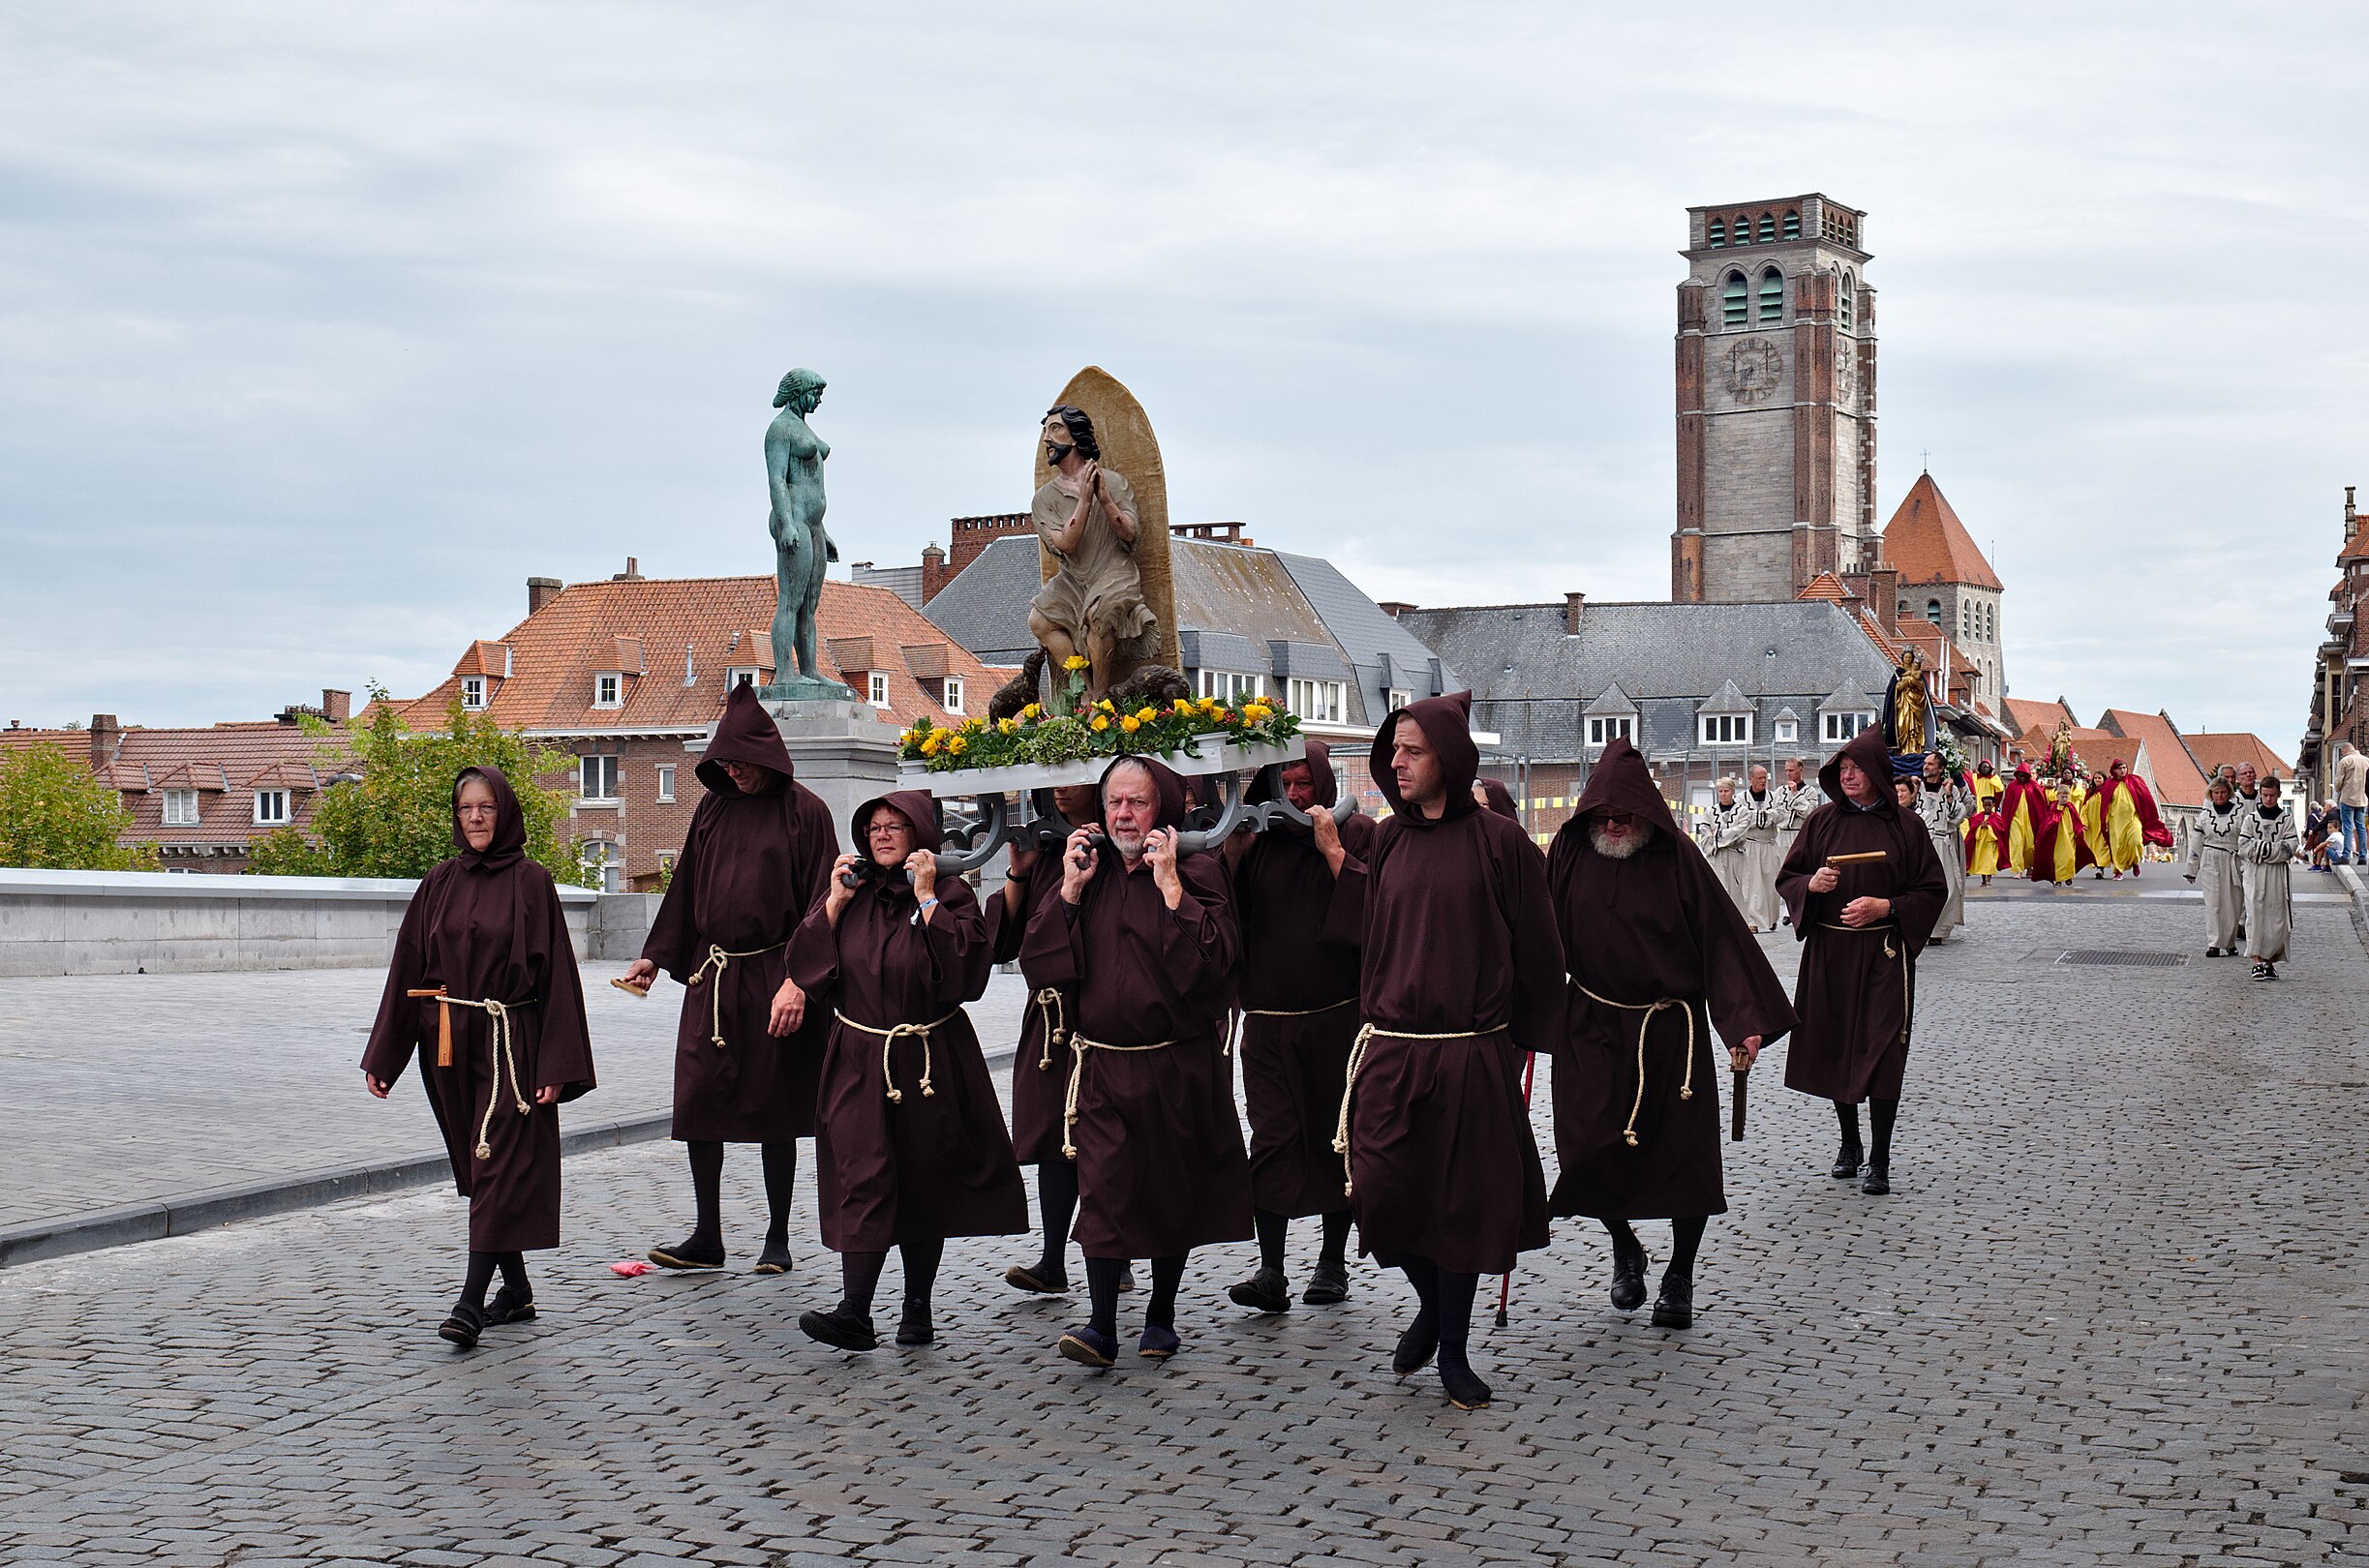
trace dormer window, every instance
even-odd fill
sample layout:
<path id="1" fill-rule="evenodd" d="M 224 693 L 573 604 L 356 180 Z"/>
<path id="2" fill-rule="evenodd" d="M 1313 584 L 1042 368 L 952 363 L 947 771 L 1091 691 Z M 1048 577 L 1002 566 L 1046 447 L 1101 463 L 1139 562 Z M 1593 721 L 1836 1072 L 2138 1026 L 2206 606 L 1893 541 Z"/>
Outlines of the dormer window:
<path id="1" fill-rule="evenodd" d="M 486 679 L 480 675 L 462 677 L 460 691 L 462 707 L 468 711 L 481 711 L 486 707 Z"/>
<path id="2" fill-rule="evenodd" d="M 948 714 L 960 715 L 963 709 L 964 691 L 962 678 L 948 677 L 943 679 L 941 706 Z"/>
<path id="3" fill-rule="evenodd" d="M 1775 720 L 1775 741 L 1779 744 L 1788 745 L 1798 743 L 1799 736 L 1799 721 L 1791 717 L 1780 717 Z"/>
<path id="4" fill-rule="evenodd" d="M 1591 749 L 1600 749 L 1616 739 L 1634 741 L 1634 715 L 1593 715 L 1588 718 L 1588 744 Z"/>
<path id="5" fill-rule="evenodd" d="M 754 686 L 762 684 L 762 669 L 758 667 L 732 667 L 727 670 L 727 692 L 744 684 Z"/>
<path id="6" fill-rule="evenodd" d="M 284 789 L 267 789 L 254 792 L 254 823 L 258 826 L 284 826 L 289 821 L 289 792 Z"/>
<path id="7" fill-rule="evenodd" d="M 876 671 L 868 674 L 868 700 L 874 708 L 887 709 L 891 707 L 890 686 L 888 673 Z"/>
<path id="8" fill-rule="evenodd" d="M 1705 713 L 1699 715 L 1700 740 L 1703 745 L 1749 744 L 1752 740 L 1753 713 Z"/>
<path id="9" fill-rule="evenodd" d="M 622 707 L 623 672 L 602 672 L 593 676 L 593 689 L 592 706 L 596 709 L 616 709 Z"/>
<path id="10" fill-rule="evenodd" d="M 168 827 L 182 827 L 197 826 L 199 822 L 198 792 L 195 789 L 168 789 L 163 792 L 163 824 Z"/>

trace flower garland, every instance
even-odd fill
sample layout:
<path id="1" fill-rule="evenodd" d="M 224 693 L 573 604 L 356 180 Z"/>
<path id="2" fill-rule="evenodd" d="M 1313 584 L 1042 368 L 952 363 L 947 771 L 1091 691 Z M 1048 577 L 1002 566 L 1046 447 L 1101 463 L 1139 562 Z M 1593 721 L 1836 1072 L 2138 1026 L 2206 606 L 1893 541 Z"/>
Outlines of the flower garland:
<path id="1" fill-rule="evenodd" d="M 1099 756 L 1169 754 L 1185 750 L 1200 736 L 1219 732 L 1244 745 L 1280 744 L 1298 733 L 1298 717 L 1264 698 L 1177 698 L 1164 705 L 1146 703 L 1122 711 L 1109 698 L 1090 704 L 1084 699 L 1087 659 L 1074 655 L 1064 663 L 1066 712 L 1049 712 L 1032 702 L 1017 716 L 992 721 L 971 717 L 957 727 L 940 726 L 925 715 L 899 737 L 902 760 L 923 762 L 930 771 L 1074 762 Z"/>

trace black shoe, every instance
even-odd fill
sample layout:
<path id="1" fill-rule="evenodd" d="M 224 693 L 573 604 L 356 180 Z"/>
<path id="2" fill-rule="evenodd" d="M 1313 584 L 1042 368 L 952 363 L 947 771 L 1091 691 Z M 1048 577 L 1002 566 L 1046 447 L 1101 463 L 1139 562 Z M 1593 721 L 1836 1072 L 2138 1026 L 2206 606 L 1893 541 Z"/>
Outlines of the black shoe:
<path id="1" fill-rule="evenodd" d="M 1864 1163 L 1864 1149 L 1858 1144 L 1843 1144 L 1839 1149 L 1834 1164 L 1830 1171 L 1830 1178 L 1846 1181 L 1857 1178 Z"/>
<path id="2" fill-rule="evenodd" d="M 1430 1363 L 1438 1348 L 1438 1335 L 1436 1326 L 1418 1317 L 1417 1322 L 1403 1333 L 1397 1342 L 1392 1360 L 1392 1371 L 1402 1376 L 1412 1374 Z"/>
<path id="3" fill-rule="evenodd" d="M 908 1302 L 903 1308 L 894 1342 L 901 1346 L 926 1345 L 934 1342 L 934 1329 L 930 1312 L 926 1305 Z"/>
<path id="4" fill-rule="evenodd" d="M 777 1276 L 787 1274 L 794 1265 L 794 1259 L 785 1241 L 776 1241 L 769 1237 L 751 1270 L 755 1274 Z"/>
<path id="5" fill-rule="evenodd" d="M 1646 1294 L 1643 1277 L 1648 1261 L 1645 1250 L 1633 1237 L 1625 1243 L 1616 1238 L 1613 1275 L 1609 1291 L 1610 1304 L 1621 1312 L 1632 1312 L 1644 1303 Z"/>
<path id="6" fill-rule="evenodd" d="M 2264 962 L 2257 961 L 2251 965 L 2250 978 L 2256 981 L 2265 981 L 2273 978 L 2272 966 Z"/>
<path id="7" fill-rule="evenodd" d="M 1868 1168 L 1861 1190 L 1865 1195 L 1888 1195 L 1891 1191 L 1887 1163 L 1870 1163 Z"/>
<path id="8" fill-rule="evenodd" d="M 1694 1317 L 1690 1279 L 1676 1279 L 1665 1275 L 1654 1306 L 1651 1319 L 1654 1326 L 1671 1329 L 1686 1329 L 1691 1327 Z"/>
<path id="9" fill-rule="evenodd" d="M 1068 1294 L 1069 1286 L 1065 1272 L 1048 1270 L 1040 1263 L 1036 1266 L 1015 1266 L 1008 1269 L 1005 1276 L 1006 1283 L 1020 1291 L 1037 1294 Z"/>
<path id="10" fill-rule="evenodd" d="M 869 1351 L 877 1348 L 879 1341 L 870 1316 L 843 1312 L 835 1309 L 829 1312 L 808 1311 L 798 1319 L 801 1330 L 810 1338 L 826 1344 L 847 1351 Z"/>
<path id="11" fill-rule="evenodd" d="M 1065 1358 L 1098 1369 L 1108 1369 L 1114 1363 L 1117 1347 L 1115 1341 L 1088 1324 L 1070 1331 L 1058 1342 L 1057 1349 Z"/>
<path id="12" fill-rule="evenodd" d="M 1280 1313 L 1289 1312 L 1291 1304 L 1287 1282 L 1280 1270 L 1261 1266 L 1249 1280 L 1231 1286 L 1228 1295 L 1236 1304 L 1266 1313 Z"/>
<path id="13" fill-rule="evenodd" d="M 481 1315 L 486 1326 L 533 1321 L 538 1314 L 531 1294 L 517 1293 L 505 1283 L 497 1292 Z"/>
<path id="14" fill-rule="evenodd" d="M 2263 979 L 2274 980 L 2281 979 L 2274 963 L 2265 961 L 2263 967 L 2265 972 Z"/>
<path id="15" fill-rule="evenodd" d="M 1312 1273 L 1309 1282 L 1299 1299 L 1306 1305 L 1334 1305 L 1345 1300 L 1349 1292 L 1349 1278 L 1344 1262 L 1321 1259 Z"/>
<path id="16" fill-rule="evenodd" d="M 1180 1340 L 1171 1327 L 1145 1325 L 1139 1337 L 1138 1354 L 1143 1359 L 1164 1360 L 1173 1356 L 1181 1347 Z"/>
<path id="17" fill-rule="evenodd" d="M 653 1248 L 647 1255 L 650 1261 L 672 1270 L 707 1270 L 721 1269 L 726 1259 L 726 1253 L 720 1243 L 704 1244 L 695 1236 L 675 1247 Z"/>
<path id="18" fill-rule="evenodd" d="M 2205 950 L 2205 956 L 2212 957 L 2217 957 L 2221 955 L 2221 950 L 2216 947 L 2208 947 Z"/>
<path id="19" fill-rule="evenodd" d="M 1471 1410 L 1484 1408 L 1490 1403 L 1491 1390 L 1468 1366 L 1451 1366 L 1443 1362 L 1439 1370 L 1442 1384 L 1450 1402 L 1461 1409 Z"/>
<path id="20" fill-rule="evenodd" d="M 441 1338 L 463 1349 L 474 1348 L 478 1342 L 485 1320 L 482 1310 L 464 1303 L 455 1306 L 449 1315 L 442 1321 L 438 1332 Z"/>

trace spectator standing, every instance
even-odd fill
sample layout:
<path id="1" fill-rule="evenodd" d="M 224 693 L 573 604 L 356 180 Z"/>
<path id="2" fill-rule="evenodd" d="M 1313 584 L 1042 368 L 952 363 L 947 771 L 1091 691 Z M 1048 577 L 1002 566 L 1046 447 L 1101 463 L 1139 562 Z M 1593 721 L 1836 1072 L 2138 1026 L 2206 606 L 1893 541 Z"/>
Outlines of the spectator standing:
<path id="1" fill-rule="evenodd" d="M 2348 863 L 2359 865 L 2369 861 L 2369 756 L 2350 741 L 2340 741 L 2334 778 L 2335 799 L 2340 821 L 2338 851 Z"/>

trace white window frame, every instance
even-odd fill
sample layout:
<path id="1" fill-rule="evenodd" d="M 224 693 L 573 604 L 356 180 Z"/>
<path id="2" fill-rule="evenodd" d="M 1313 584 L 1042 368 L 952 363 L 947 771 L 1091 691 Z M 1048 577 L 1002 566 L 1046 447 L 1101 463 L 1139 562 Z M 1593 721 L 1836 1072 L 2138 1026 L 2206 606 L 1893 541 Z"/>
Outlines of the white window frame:
<path id="1" fill-rule="evenodd" d="M 619 800 L 621 757 L 614 753 L 587 753 L 579 757 L 579 798 L 586 803 L 614 804 Z M 596 793 L 602 785 L 606 785 L 607 793 Z"/>
<path id="2" fill-rule="evenodd" d="M 593 839 L 585 841 L 579 852 L 579 867 L 587 871 L 597 870 L 600 874 L 599 891 L 613 892 L 622 890 L 624 855 L 622 846 L 607 840 Z"/>
<path id="3" fill-rule="evenodd" d="M 286 826 L 289 820 L 289 792 L 285 789 L 261 789 L 254 793 L 254 823 L 258 826 Z"/>
<path id="4" fill-rule="evenodd" d="M 617 709 L 623 707 L 623 677 L 622 672 L 598 672 L 593 677 L 592 698 L 591 706 L 596 709 Z"/>
<path id="5" fill-rule="evenodd" d="M 963 713 L 964 682 L 960 678 L 948 677 L 943 678 L 941 706 L 948 714 L 958 716 Z"/>
<path id="6" fill-rule="evenodd" d="M 1698 737 L 1703 746 L 1747 746 L 1753 743 L 1754 714 L 1746 712 L 1698 713 Z"/>
<path id="7" fill-rule="evenodd" d="M 463 709 L 470 711 L 482 711 L 486 706 L 486 678 L 480 675 L 463 677 L 460 685 L 460 696 Z"/>
<path id="8" fill-rule="evenodd" d="M 655 769 L 657 781 L 655 799 L 662 803 L 672 803 L 676 799 L 676 771 L 678 764 L 658 764 Z"/>
<path id="9" fill-rule="evenodd" d="M 886 709 L 891 707 L 889 675 L 885 672 L 876 671 L 868 673 L 867 693 L 870 704 L 876 708 Z"/>
<path id="10" fill-rule="evenodd" d="M 1223 701 L 1260 699 L 1264 694 L 1264 677 L 1259 674 L 1235 672 L 1219 669 L 1203 668 L 1199 671 L 1200 696 Z"/>
<path id="11" fill-rule="evenodd" d="M 1396 712 L 1410 706 L 1412 700 L 1412 690 L 1405 688 L 1389 688 L 1386 692 L 1386 712 Z"/>
<path id="12" fill-rule="evenodd" d="M 168 827 L 182 827 L 198 826 L 200 819 L 199 791 L 193 789 L 168 788 L 163 791 L 162 823 Z"/>
<path id="13" fill-rule="evenodd" d="M 1864 710 L 1830 711 L 1822 715 L 1821 735 L 1824 741 L 1829 743 L 1847 742 L 1875 722 L 1876 714 Z"/>
<path id="14" fill-rule="evenodd" d="M 1588 745 L 1591 750 L 1600 750 L 1616 739 L 1627 739 L 1634 744 L 1634 715 L 1625 714 L 1590 715 L 1588 719 Z"/>
<path id="15" fill-rule="evenodd" d="M 1780 744 L 1797 744 L 1799 739 L 1799 720 L 1790 718 L 1779 718 L 1774 721 L 1775 729 L 1775 742 Z"/>
<path id="16" fill-rule="evenodd" d="M 732 667 L 726 671 L 726 683 L 727 693 L 744 683 L 755 686 L 763 684 L 762 669 L 758 667 Z"/>
<path id="17" fill-rule="evenodd" d="M 1346 705 L 1345 681 L 1290 678 L 1287 684 L 1287 708 L 1306 722 L 1340 723 Z"/>

